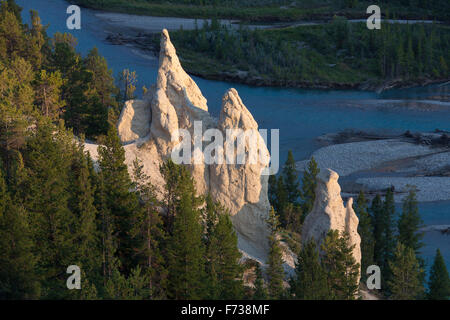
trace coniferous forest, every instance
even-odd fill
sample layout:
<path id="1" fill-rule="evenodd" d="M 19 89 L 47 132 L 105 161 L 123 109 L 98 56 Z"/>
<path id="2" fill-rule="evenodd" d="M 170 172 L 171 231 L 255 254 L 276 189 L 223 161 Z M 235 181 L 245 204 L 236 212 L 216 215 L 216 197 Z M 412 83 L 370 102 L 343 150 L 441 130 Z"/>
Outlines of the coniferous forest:
<path id="1" fill-rule="evenodd" d="M 163 200 L 158 200 L 151 178 L 144 173 L 142 163 L 136 158 L 131 174 L 125 163 L 125 153 L 117 133 L 116 124 L 123 103 L 134 96 L 136 74 L 127 70 L 115 79 L 106 61 L 95 47 L 84 57 L 76 51 L 77 40 L 69 34 L 58 33 L 49 37 L 37 11 L 31 11 L 31 25 L 22 23 L 21 10 L 14 0 L 0 1 L 0 299 L 119 299 L 123 300 L 164 299 L 323 299 L 340 300 L 355 299 L 359 287 L 355 283 L 360 267 L 354 260 L 347 235 L 331 231 L 319 249 L 314 242 L 299 246 L 302 222 L 313 207 L 318 168 L 313 158 L 302 177 L 298 176 L 291 152 L 278 177 L 270 176 L 269 198 L 273 208 L 267 221 L 270 233 L 267 239 L 270 249 L 264 270 L 257 264 L 242 260 L 228 210 L 208 196 L 197 196 L 195 184 L 187 168 L 168 161 L 159 168 L 165 183 Z M 401 213 L 395 212 L 393 193 L 391 189 L 369 201 L 361 193 L 354 205 L 360 221 L 362 269 L 374 263 L 381 267 L 383 286 L 382 297 L 393 299 L 448 299 L 450 295 L 450 280 L 442 255 L 438 250 L 429 276 L 424 271 L 424 264 L 419 255 L 421 245 L 421 222 L 414 188 L 404 201 Z M 82 272 L 82 290 L 67 290 L 67 269 L 70 265 L 78 265 Z M 284 242 L 297 256 L 295 274 L 287 281 L 283 266 Z M 83 146 L 86 141 L 98 142 L 99 161 L 95 164 Z M 391 62 L 380 72 L 410 72 L 407 58 L 400 69 Z M 425 72 L 425 67 L 414 66 L 411 72 Z M 426 41 L 422 54 L 426 55 Z"/>

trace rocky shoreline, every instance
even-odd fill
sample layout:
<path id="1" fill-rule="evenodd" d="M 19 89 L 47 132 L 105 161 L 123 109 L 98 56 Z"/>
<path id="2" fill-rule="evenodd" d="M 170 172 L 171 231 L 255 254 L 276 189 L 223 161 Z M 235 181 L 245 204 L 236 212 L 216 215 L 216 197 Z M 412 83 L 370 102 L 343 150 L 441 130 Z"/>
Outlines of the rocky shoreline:
<path id="1" fill-rule="evenodd" d="M 367 194 L 372 195 L 385 192 L 387 188 L 394 187 L 397 202 L 401 201 L 410 187 L 415 185 L 419 202 L 450 200 L 450 141 L 448 137 L 448 132 L 442 131 L 430 133 L 407 133 L 400 135 L 386 135 L 357 131 L 355 132 L 343 132 L 321 136 L 317 139 L 324 147 L 312 153 L 320 168 L 331 168 L 342 176 L 341 180 L 343 193 L 348 197 L 356 195 L 360 190 L 364 190 Z M 309 160 L 297 162 L 298 171 L 303 171 Z"/>

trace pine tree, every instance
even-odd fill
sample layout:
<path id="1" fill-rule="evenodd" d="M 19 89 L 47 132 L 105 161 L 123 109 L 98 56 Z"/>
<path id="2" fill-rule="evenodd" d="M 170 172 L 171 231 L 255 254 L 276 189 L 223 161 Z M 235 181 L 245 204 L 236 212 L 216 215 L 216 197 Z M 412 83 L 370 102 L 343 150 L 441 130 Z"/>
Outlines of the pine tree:
<path id="1" fill-rule="evenodd" d="M 302 185 L 301 198 L 303 202 L 302 204 L 303 208 L 303 221 L 306 216 L 312 209 L 315 199 L 315 190 L 317 186 L 317 176 L 320 170 L 313 156 L 308 164 L 308 168 L 305 171 L 302 180 Z"/>
<path id="2" fill-rule="evenodd" d="M 301 222 L 302 214 L 302 210 L 300 205 L 295 205 L 291 203 L 289 203 L 286 207 L 284 211 L 285 214 L 286 224 L 285 228 L 288 230 L 299 233 L 301 232 L 301 228 L 302 224 Z"/>
<path id="3" fill-rule="evenodd" d="M 34 244 L 32 238 L 31 230 L 27 220 L 27 215 L 23 208 L 19 204 L 15 204 L 12 200 L 8 191 L 0 168 L 0 267 L 0 299 L 35 299 L 40 297 L 40 291 L 39 278 L 35 271 L 37 261 L 33 251 Z"/>
<path id="4" fill-rule="evenodd" d="M 222 209 L 217 218 L 217 223 L 213 226 L 211 230 L 207 235 L 209 239 L 209 243 L 206 248 L 207 252 L 207 275 L 211 280 L 212 288 L 216 288 L 214 289 L 210 298 L 215 299 L 240 299 L 243 295 L 242 268 L 239 261 L 242 256 L 237 247 L 237 236 L 233 228 L 230 217 L 226 212 Z"/>
<path id="5" fill-rule="evenodd" d="M 36 10 L 30 10 L 31 20 L 31 28 L 30 33 L 27 37 L 27 51 L 26 55 L 28 60 L 30 61 L 33 67 L 36 71 L 41 69 L 43 63 L 45 62 L 46 56 L 43 52 L 46 50 L 47 40 L 46 27 L 42 26 L 40 18 Z"/>
<path id="6" fill-rule="evenodd" d="M 85 67 L 88 71 L 92 73 L 92 84 L 95 91 L 100 97 L 101 104 L 106 107 L 112 107 L 115 109 L 119 108 L 114 96 L 118 94 L 118 89 L 115 85 L 114 78 L 112 75 L 112 71 L 109 68 L 106 59 L 100 55 L 97 48 L 93 48 L 88 54 L 83 63 Z"/>
<path id="7" fill-rule="evenodd" d="M 431 268 L 428 286 L 429 289 L 426 297 L 430 300 L 450 300 L 450 278 L 442 255 L 439 249 L 437 249 L 433 264 Z"/>
<path id="8" fill-rule="evenodd" d="M 99 172 L 97 182 L 95 204 L 98 214 L 98 228 L 101 234 L 102 262 L 102 272 L 104 285 L 106 285 L 107 280 L 111 279 L 115 270 L 119 263 L 116 257 L 117 244 L 117 240 L 115 237 L 114 219 L 107 203 L 107 196 L 104 177 L 102 172 Z"/>
<path id="9" fill-rule="evenodd" d="M 106 298 L 112 300 L 143 300 L 149 298 L 149 293 L 147 285 L 148 281 L 145 275 L 141 273 L 141 269 L 138 265 L 136 268 L 131 270 L 130 274 L 128 277 L 121 273 L 120 273 L 118 269 L 114 270 L 111 278 L 107 282 L 105 288 L 106 294 Z"/>
<path id="10" fill-rule="evenodd" d="M 14 7 L 10 6 L 7 2 L 1 0 L 0 5 L 0 37 L 5 40 L 2 45 L 3 52 L 0 57 L 6 59 L 10 59 L 15 56 L 20 56 L 21 53 L 26 51 L 26 40 L 23 34 L 23 27 L 20 14 Z"/>
<path id="11" fill-rule="evenodd" d="M 150 183 L 150 177 L 145 174 L 143 170 L 143 164 L 136 158 L 133 164 L 133 174 L 137 192 L 140 198 L 142 210 L 138 213 L 137 222 L 133 227 L 132 233 L 134 237 L 139 238 L 138 243 L 142 243 L 140 247 L 136 248 L 136 254 L 139 255 L 140 264 L 144 267 L 144 273 L 147 273 L 148 287 L 150 295 L 153 299 L 158 298 L 163 298 L 165 294 L 167 275 L 167 271 L 164 265 L 164 258 L 161 251 L 161 244 L 165 239 L 165 234 L 162 225 L 162 220 L 158 211 L 158 207 L 159 203 L 157 199 L 154 186 Z"/>
<path id="12" fill-rule="evenodd" d="M 169 159 L 166 168 L 172 168 L 179 174 L 178 177 L 176 192 L 179 196 L 175 204 L 175 215 L 173 223 L 173 232 L 170 233 L 167 246 L 168 266 L 168 297 L 174 299 L 202 299 L 205 295 L 205 287 L 204 283 L 205 273 L 205 249 L 202 240 L 203 233 L 198 199 L 195 195 L 194 181 L 186 168 L 175 164 Z M 172 173 L 166 171 L 168 177 L 173 177 Z M 166 179 L 166 186 L 169 184 Z"/>
<path id="13" fill-rule="evenodd" d="M 268 297 L 268 293 L 266 288 L 264 284 L 264 278 L 263 278 L 261 269 L 259 264 L 258 263 L 255 267 L 255 271 L 256 277 L 254 284 L 255 288 L 253 294 L 253 299 L 256 300 L 266 300 Z"/>
<path id="14" fill-rule="evenodd" d="M 112 221 L 112 232 L 117 244 L 117 257 L 119 258 L 122 271 L 130 271 L 135 263 L 135 248 L 140 246 L 132 236 L 132 229 L 137 220 L 137 216 L 139 211 L 139 204 L 137 194 L 131 191 L 133 188 L 133 184 L 130 178 L 125 160 L 125 152 L 120 142 L 115 126 L 111 126 L 105 139 L 104 144 L 98 147 L 99 161 L 99 166 L 103 180 L 103 184 L 106 208 L 106 211 L 110 213 L 110 224 Z"/>
<path id="15" fill-rule="evenodd" d="M 364 193 L 361 191 L 354 206 L 355 213 L 356 213 L 359 219 L 358 232 L 361 238 L 361 264 L 362 276 L 366 278 L 366 273 L 367 267 L 374 263 L 374 246 L 375 242 L 373 232 L 372 220 L 368 212 L 367 202 L 365 198 Z"/>
<path id="16" fill-rule="evenodd" d="M 396 241 L 394 232 L 395 222 L 395 210 L 394 195 L 391 187 L 387 191 L 384 202 L 381 201 L 381 197 L 377 195 L 372 202 L 371 211 L 374 230 L 374 237 L 375 241 L 374 256 L 376 264 L 381 267 L 382 275 L 382 282 L 385 283 L 389 280 L 390 275 L 389 262 L 392 259 Z"/>
<path id="17" fill-rule="evenodd" d="M 291 291 L 295 296 L 296 299 L 307 300 L 324 300 L 329 298 L 327 276 L 320 262 L 319 253 L 315 242 L 313 239 L 304 245 L 298 256 L 295 269 L 296 277 L 291 280 Z"/>
<path id="18" fill-rule="evenodd" d="M 407 247 L 412 248 L 417 256 L 420 248 L 424 245 L 420 241 L 423 237 L 423 232 L 419 231 L 423 223 L 418 210 L 416 195 L 416 192 L 414 188 L 411 188 L 407 196 L 403 202 L 403 209 L 401 214 L 398 220 L 398 241 L 405 245 Z"/>
<path id="19" fill-rule="evenodd" d="M 270 231 L 269 240 L 269 252 L 267 272 L 268 280 L 268 289 L 269 295 L 271 299 L 279 299 L 283 297 L 284 291 L 283 287 L 284 275 L 283 263 L 282 254 L 282 250 L 280 246 L 278 238 L 279 224 L 278 219 L 273 208 L 272 209 L 269 214 L 267 221 L 268 226 Z"/>
<path id="20" fill-rule="evenodd" d="M 357 281 L 360 270 L 360 265 L 355 260 L 353 256 L 353 246 L 350 245 L 349 236 L 345 231 L 341 236 L 337 230 L 330 230 L 328 234 L 321 245 L 321 249 L 323 252 L 322 265 L 327 275 L 328 285 L 330 292 L 330 296 L 332 299 L 343 300 L 354 300 L 358 292 L 359 283 Z"/>
<path id="21" fill-rule="evenodd" d="M 69 208 L 74 215 L 75 221 L 73 231 L 75 235 L 76 253 L 77 260 L 75 264 L 78 265 L 92 282 L 97 282 L 101 269 L 100 248 L 99 235 L 97 230 L 96 219 L 97 211 L 94 202 L 95 191 L 91 182 L 88 155 L 84 153 L 84 146 L 81 142 L 78 147 L 74 151 L 74 156 L 71 167 L 70 178 L 70 189 Z"/>
<path id="22" fill-rule="evenodd" d="M 26 210 L 29 214 L 33 238 L 35 244 L 34 251 L 38 259 L 37 264 L 38 275 L 43 277 L 43 298 L 64 298 L 69 294 L 65 284 L 66 277 L 63 271 L 76 260 L 75 254 L 76 252 L 75 235 L 73 231 L 75 226 L 75 216 L 68 207 L 69 195 L 69 179 L 68 174 L 72 160 L 72 152 L 74 147 L 73 136 L 67 132 L 62 126 L 58 127 L 53 126 L 48 120 L 44 119 L 38 125 L 36 131 L 29 140 L 24 155 L 26 178 L 21 186 L 20 195 Z"/>
<path id="23" fill-rule="evenodd" d="M 4 162 L 5 172 L 5 179 L 9 182 L 11 175 L 12 167 L 17 159 L 19 151 L 25 143 L 25 139 L 27 135 L 27 128 L 30 124 L 30 119 L 33 112 L 33 107 L 34 93 L 31 84 L 33 77 L 33 71 L 31 65 L 22 58 L 16 58 L 10 62 L 10 66 L 4 66 L 0 61 L 0 154 Z"/>
<path id="24" fill-rule="evenodd" d="M 384 228 L 383 211 L 383 205 L 381 197 L 378 193 L 372 201 L 370 209 L 372 224 L 373 222 L 374 246 L 374 262 L 381 267 L 383 263 L 384 246 L 383 233 Z"/>
<path id="25" fill-rule="evenodd" d="M 167 233 L 172 234 L 173 230 L 173 226 L 176 213 L 176 209 L 179 203 L 180 199 L 181 191 L 180 178 L 182 174 L 182 166 L 177 165 L 170 159 L 161 165 L 160 171 L 165 183 L 164 188 L 163 205 L 165 208 L 166 213 L 165 216 L 165 227 Z"/>
<path id="26" fill-rule="evenodd" d="M 391 294 L 390 299 L 397 300 L 408 300 L 420 298 L 424 290 L 421 280 L 422 271 L 412 248 L 409 248 L 398 242 L 394 257 L 389 263 L 392 276 L 388 281 L 389 291 Z"/>
<path id="27" fill-rule="evenodd" d="M 135 71 L 131 71 L 128 69 L 124 69 L 119 75 L 119 82 L 121 85 L 121 96 L 123 101 L 134 99 L 134 95 L 136 88 L 137 79 L 137 75 Z"/>
<path id="28" fill-rule="evenodd" d="M 389 261 L 393 257 L 396 240 L 395 237 L 395 217 L 396 213 L 395 210 L 394 193 L 393 188 L 389 188 L 386 193 L 385 198 L 383 209 L 384 213 L 383 212 L 384 220 L 384 239 L 385 243 L 384 252 L 384 264 L 386 268 Z M 388 268 L 385 269 L 388 270 Z"/>
<path id="29" fill-rule="evenodd" d="M 41 110 L 41 114 L 45 116 L 49 117 L 54 120 L 59 118 L 60 113 L 65 105 L 65 102 L 61 100 L 61 89 L 63 82 L 61 75 L 59 71 L 57 71 L 50 73 L 45 70 L 41 70 L 38 75 L 36 87 L 36 102 Z"/>

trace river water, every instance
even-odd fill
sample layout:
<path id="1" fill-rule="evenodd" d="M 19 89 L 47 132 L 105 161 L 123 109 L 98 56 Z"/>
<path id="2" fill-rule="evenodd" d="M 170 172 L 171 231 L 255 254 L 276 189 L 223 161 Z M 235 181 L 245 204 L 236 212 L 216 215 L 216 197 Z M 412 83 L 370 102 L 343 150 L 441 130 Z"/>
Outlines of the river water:
<path id="1" fill-rule="evenodd" d="M 391 90 L 380 94 L 360 91 L 313 90 L 255 87 L 227 82 L 207 80 L 193 77 L 207 99 L 210 111 L 213 116 L 218 116 L 220 110 L 222 96 L 228 88 L 233 87 L 237 89 L 243 101 L 253 115 L 260 128 L 269 129 L 280 129 L 280 156 L 282 162 L 290 148 L 293 152 L 296 160 L 306 159 L 319 147 L 314 138 L 322 134 L 348 129 L 383 131 L 387 133 L 395 133 L 407 131 L 430 131 L 437 129 L 450 130 L 450 112 L 448 107 L 442 109 L 424 110 L 401 108 L 380 108 L 386 101 L 397 100 L 427 100 L 429 96 L 449 95 L 450 85 L 443 86 L 435 85 L 418 88 Z M 126 68 L 137 71 L 138 77 L 138 87 L 149 86 L 156 81 L 158 63 L 157 59 L 137 51 L 130 47 L 112 45 L 104 41 L 107 33 L 104 19 L 99 18 L 94 10 L 82 9 L 82 30 L 69 31 L 66 26 L 68 3 L 62 0 L 15 0 L 23 9 L 24 21 L 29 22 L 29 10 L 34 9 L 38 11 L 44 25 L 49 24 L 48 35 L 58 32 L 71 32 L 78 40 L 78 51 L 85 55 L 95 45 L 107 60 L 115 75 L 120 71 Z M 420 203 L 419 208 L 425 224 L 450 224 L 450 201 Z M 436 248 L 440 248 L 450 269 L 450 236 L 444 236 L 437 232 L 428 232 L 424 237 L 425 246 L 422 250 L 422 254 L 429 266 L 432 262 Z"/>

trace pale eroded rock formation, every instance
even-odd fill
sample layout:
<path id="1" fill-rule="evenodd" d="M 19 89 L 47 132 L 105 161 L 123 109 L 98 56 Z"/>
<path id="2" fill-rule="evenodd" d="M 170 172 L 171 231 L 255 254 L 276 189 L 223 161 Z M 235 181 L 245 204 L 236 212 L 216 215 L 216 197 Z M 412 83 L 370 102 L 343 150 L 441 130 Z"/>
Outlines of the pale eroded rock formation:
<path id="1" fill-rule="evenodd" d="M 178 129 L 186 129 L 191 135 L 191 144 L 202 139 L 201 134 L 212 127 L 218 129 L 225 139 L 227 129 L 257 130 L 258 126 L 252 115 L 245 106 L 235 89 L 228 90 L 223 97 L 223 105 L 218 122 L 208 114 L 207 101 L 196 84 L 182 68 L 167 31 L 163 30 L 161 37 L 161 47 L 157 80 L 143 100 L 128 101 L 123 108 L 118 127 L 118 132 L 126 152 L 126 161 L 130 168 L 134 159 L 138 158 L 143 162 L 145 173 L 152 177 L 152 181 L 162 195 L 163 180 L 159 171 L 160 164 L 171 156 L 172 151 L 181 144 L 179 139 L 173 139 Z M 198 194 L 210 193 L 215 200 L 221 203 L 230 211 L 233 223 L 238 234 L 240 248 L 246 256 L 264 263 L 267 255 L 267 239 L 268 233 L 265 221 L 270 207 L 267 196 L 268 176 L 261 175 L 263 169 L 268 166 L 268 150 L 262 137 L 257 132 L 256 141 L 256 148 L 266 156 L 264 162 L 237 164 L 204 164 L 203 153 L 192 150 L 192 159 L 189 168 L 195 181 Z M 244 152 L 248 154 L 249 149 L 254 146 L 249 142 L 245 142 Z M 225 145 L 224 151 L 232 147 Z"/>
<path id="2" fill-rule="evenodd" d="M 318 176 L 316 192 L 316 196 L 312 211 L 306 217 L 302 230 L 302 244 L 313 238 L 316 242 L 320 244 L 326 236 L 329 230 L 338 230 L 340 233 L 347 232 L 350 238 L 350 244 L 355 246 L 353 250 L 353 255 L 357 263 L 361 264 L 361 257 L 360 244 L 361 240 L 357 230 L 359 221 L 353 209 L 353 198 L 349 199 L 345 208 L 341 195 L 341 189 L 338 183 L 339 174 L 329 169 L 322 169 Z"/>
<path id="3" fill-rule="evenodd" d="M 224 205 L 230 212 L 239 240 L 238 246 L 246 258 L 251 258 L 263 264 L 267 261 L 268 245 L 268 232 L 266 220 L 270 207 L 268 199 L 268 176 L 261 173 L 269 166 L 269 152 L 258 130 L 258 125 L 249 111 L 245 106 L 235 89 L 230 89 L 223 95 L 222 108 L 218 121 L 211 117 L 208 111 L 207 102 L 197 85 L 182 68 L 167 31 L 163 30 L 161 37 L 161 47 L 157 80 L 143 100 L 128 101 L 123 108 L 118 125 L 118 132 L 125 149 L 127 166 L 131 169 L 133 161 L 138 158 L 142 161 L 145 173 L 149 176 L 162 199 L 164 182 L 159 170 L 160 165 L 171 156 L 172 151 L 180 146 L 180 139 L 175 134 L 180 128 L 190 132 L 192 146 L 198 140 L 205 147 L 201 134 L 212 128 L 217 129 L 225 139 L 229 130 L 246 130 L 255 133 L 254 140 L 244 140 L 243 149 L 237 150 L 235 144 L 224 143 L 221 151 L 225 154 L 234 148 L 235 154 L 246 154 L 246 160 L 243 164 L 233 163 L 205 164 L 203 152 L 193 152 L 189 168 L 195 181 L 198 194 L 210 193 L 214 199 Z M 305 239 L 312 237 L 320 241 L 330 229 L 344 230 L 350 233 L 352 243 L 357 244 L 355 251 L 355 259 L 360 263 L 359 236 L 356 231 L 358 222 L 350 203 L 344 208 L 340 194 L 340 188 L 337 182 L 338 175 L 331 171 L 322 170 L 318 185 L 316 202 L 313 211 L 306 219 L 303 234 Z M 286 248 L 285 271 L 293 271 L 295 255 Z M 262 156 L 255 162 L 250 162 L 249 155 L 254 147 Z M 86 149 L 90 151 L 93 158 L 97 157 L 95 146 L 87 144 Z"/>

